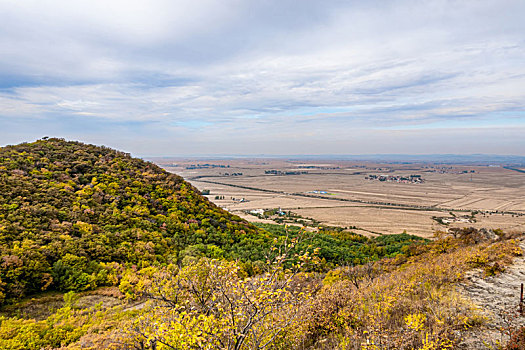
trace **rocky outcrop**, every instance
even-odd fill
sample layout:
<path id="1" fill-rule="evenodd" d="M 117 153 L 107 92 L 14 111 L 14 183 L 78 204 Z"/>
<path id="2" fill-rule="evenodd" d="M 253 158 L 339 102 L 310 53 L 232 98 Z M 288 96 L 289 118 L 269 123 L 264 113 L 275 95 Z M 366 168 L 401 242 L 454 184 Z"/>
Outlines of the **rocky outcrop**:
<path id="1" fill-rule="evenodd" d="M 491 277 L 484 277 L 482 271 L 477 270 L 469 272 L 464 283 L 459 286 L 459 292 L 475 304 L 487 321 L 482 327 L 476 327 L 476 330 L 468 330 L 460 335 L 463 339 L 457 349 L 498 349 L 499 344 L 505 345 L 509 338 L 509 333 L 525 324 L 525 316 L 519 314 L 519 307 L 521 283 L 525 283 L 525 257 L 516 257 L 512 265 L 503 272 Z M 493 239 L 490 230 L 486 230 L 487 239 Z M 525 251 L 525 240 L 520 243 L 521 250 Z"/>

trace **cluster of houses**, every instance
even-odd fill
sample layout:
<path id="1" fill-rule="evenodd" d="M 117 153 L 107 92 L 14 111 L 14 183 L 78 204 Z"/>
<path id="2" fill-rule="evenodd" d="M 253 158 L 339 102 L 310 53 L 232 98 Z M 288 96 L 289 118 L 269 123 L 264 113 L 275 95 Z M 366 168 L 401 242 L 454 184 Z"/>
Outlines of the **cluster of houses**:
<path id="1" fill-rule="evenodd" d="M 285 213 L 280 207 L 277 209 L 272 209 L 268 210 L 262 209 L 257 209 L 249 210 L 248 213 L 253 215 L 261 217 L 265 216 L 274 215 L 282 216 L 286 215 L 286 211 Z"/>
<path id="2" fill-rule="evenodd" d="M 322 190 L 313 190 L 315 191 L 310 191 L 306 193 L 322 194 L 329 194 L 329 192 Z"/>
<path id="3" fill-rule="evenodd" d="M 250 210 L 249 213 L 257 216 L 258 215 L 262 216 L 263 214 L 264 216 L 264 209 L 252 209 L 254 210 Z"/>
<path id="4" fill-rule="evenodd" d="M 333 167 L 325 166 L 307 165 L 299 165 L 298 168 L 303 169 L 313 169 L 330 170 L 336 170 L 341 168 L 339 167 Z"/>
<path id="5" fill-rule="evenodd" d="M 446 217 L 441 220 L 444 224 L 457 223 L 471 223 L 475 222 L 475 219 L 473 217 L 465 215 L 466 216 L 456 217 Z"/>
<path id="6" fill-rule="evenodd" d="M 378 175 L 370 174 L 365 177 L 366 180 L 374 180 L 384 182 L 410 183 L 423 183 L 424 179 L 419 175 L 409 175 L 405 176 L 389 175 Z"/>
<path id="7" fill-rule="evenodd" d="M 473 170 L 461 170 L 454 167 L 442 167 L 426 166 L 428 167 L 423 167 L 427 169 L 428 170 L 423 170 L 423 172 L 430 172 L 442 174 L 463 174 L 474 173 L 477 171 Z"/>
<path id="8" fill-rule="evenodd" d="M 230 166 L 229 165 L 225 165 L 211 164 L 205 163 L 207 164 L 193 164 L 186 167 L 186 169 L 200 169 L 217 168 L 230 168 Z"/>
<path id="9" fill-rule="evenodd" d="M 472 223 L 476 222 L 476 220 L 473 214 L 472 215 L 454 216 L 443 217 L 439 217 L 433 216 L 432 219 L 443 225 L 448 225 L 452 223 Z"/>
<path id="10" fill-rule="evenodd" d="M 268 175 L 299 175 L 308 174 L 308 172 L 306 171 L 289 171 L 271 170 L 265 170 L 265 174 Z"/>

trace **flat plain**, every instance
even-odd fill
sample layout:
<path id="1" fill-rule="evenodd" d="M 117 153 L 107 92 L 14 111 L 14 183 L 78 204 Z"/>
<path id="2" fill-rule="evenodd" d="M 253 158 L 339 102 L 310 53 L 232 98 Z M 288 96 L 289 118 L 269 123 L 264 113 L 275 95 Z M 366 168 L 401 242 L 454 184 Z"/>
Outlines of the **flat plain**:
<path id="1" fill-rule="evenodd" d="M 384 163 L 326 160 L 278 159 L 194 159 L 155 158 L 155 162 L 167 170 L 182 176 L 200 190 L 214 203 L 250 221 L 269 221 L 257 213 L 280 208 L 281 212 L 290 213 L 297 218 L 312 218 L 319 224 L 351 228 L 355 232 L 369 235 L 405 232 L 430 238 L 438 231 L 445 231 L 453 227 L 469 227 L 498 229 L 525 232 L 525 173 L 500 166 L 420 163 Z"/>

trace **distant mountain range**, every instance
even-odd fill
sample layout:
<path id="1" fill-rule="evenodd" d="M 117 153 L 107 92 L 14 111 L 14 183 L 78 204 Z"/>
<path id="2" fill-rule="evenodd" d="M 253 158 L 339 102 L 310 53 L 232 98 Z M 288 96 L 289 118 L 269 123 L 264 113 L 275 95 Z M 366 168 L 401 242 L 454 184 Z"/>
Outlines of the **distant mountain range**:
<path id="1" fill-rule="evenodd" d="M 354 161 L 368 161 L 392 163 L 430 163 L 453 164 L 466 164 L 520 166 L 525 166 L 525 156 L 511 155 L 477 154 L 426 154 L 422 155 L 400 154 L 375 154 L 353 155 L 332 155 L 328 154 L 320 155 L 277 155 L 257 154 L 255 155 L 206 155 L 184 156 L 162 157 L 147 157 L 147 159 L 157 162 L 167 161 L 174 158 L 179 159 L 183 158 L 192 159 L 232 159 L 255 158 L 292 159 L 293 160 L 331 160 Z"/>

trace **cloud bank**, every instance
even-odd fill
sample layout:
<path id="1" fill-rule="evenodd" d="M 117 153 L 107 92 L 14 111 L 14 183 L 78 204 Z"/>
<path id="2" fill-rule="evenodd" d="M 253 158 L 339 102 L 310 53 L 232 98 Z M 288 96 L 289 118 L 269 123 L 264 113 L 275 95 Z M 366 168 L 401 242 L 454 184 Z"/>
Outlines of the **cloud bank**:
<path id="1" fill-rule="evenodd" d="M 167 0 L 141 1 L 25 1 L 6 0 L 0 3 L 0 144 L 16 143 L 50 135 L 119 147 L 140 155 L 225 154 L 255 154 L 476 153 L 525 154 L 525 60 L 525 3 L 521 1 L 455 1 L 451 0 L 351 1 L 171 1 Z"/>

